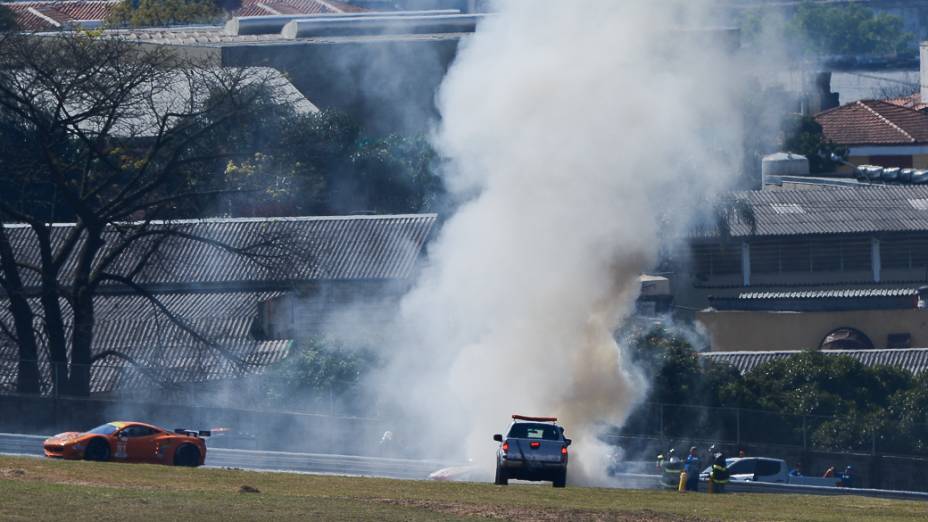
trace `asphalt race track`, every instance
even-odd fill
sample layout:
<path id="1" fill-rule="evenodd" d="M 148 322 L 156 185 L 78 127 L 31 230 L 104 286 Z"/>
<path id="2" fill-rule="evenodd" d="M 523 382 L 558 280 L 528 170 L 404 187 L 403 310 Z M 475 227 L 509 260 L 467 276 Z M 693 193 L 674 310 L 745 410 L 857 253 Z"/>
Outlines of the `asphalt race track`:
<path id="1" fill-rule="evenodd" d="M 434 461 L 353 456 L 347 455 L 209 448 L 205 466 L 211 467 L 307 473 L 365 476 L 404 479 L 427 479 L 430 473 L 453 464 Z M 746 482 L 742 483 L 730 483 L 727 489 L 732 492 L 808 494 L 821 495 L 858 495 L 871 497 L 928 501 L 928 493 L 919 492 L 841 488 Z M 48 436 L 0 433 L 0 454 L 43 456 L 41 442 Z M 628 474 L 616 475 L 616 487 L 648 488 L 657 487 L 658 475 Z"/>
<path id="2" fill-rule="evenodd" d="M 433 471 L 450 465 L 443 462 L 327 454 L 299 453 L 213 448 L 208 448 L 206 466 L 249 469 L 312 473 L 324 473 L 406 479 L 426 479 Z M 43 456 L 42 441 L 48 436 L 0 433 L 0 453 L 22 455 Z"/>

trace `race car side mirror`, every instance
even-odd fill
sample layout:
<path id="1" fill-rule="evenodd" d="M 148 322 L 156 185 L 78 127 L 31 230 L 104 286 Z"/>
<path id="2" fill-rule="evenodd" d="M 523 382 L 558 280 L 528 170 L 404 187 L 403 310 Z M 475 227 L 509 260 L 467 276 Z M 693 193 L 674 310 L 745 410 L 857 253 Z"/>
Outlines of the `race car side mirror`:
<path id="1" fill-rule="evenodd" d="M 502 442 L 502 435 L 500 434 L 494 434 L 493 436 L 493 440 L 497 442 Z"/>
<path id="2" fill-rule="evenodd" d="M 572 442 L 572 440 L 568 438 L 565 438 L 565 446 L 570 446 Z"/>

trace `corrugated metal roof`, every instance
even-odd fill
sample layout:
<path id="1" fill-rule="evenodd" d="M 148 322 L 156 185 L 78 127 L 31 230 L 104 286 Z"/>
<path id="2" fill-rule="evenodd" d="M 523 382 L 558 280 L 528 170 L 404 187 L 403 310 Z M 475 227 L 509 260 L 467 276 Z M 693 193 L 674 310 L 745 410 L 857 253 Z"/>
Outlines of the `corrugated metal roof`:
<path id="1" fill-rule="evenodd" d="M 360 7 L 333 0 L 242 0 L 241 5 L 237 10 L 233 11 L 232 16 L 253 16 L 287 14 L 332 14 L 350 12 L 363 12 L 367 10 Z"/>
<path id="2" fill-rule="evenodd" d="M 928 210 L 921 210 L 910 201 L 928 199 L 928 186 L 869 186 L 851 188 L 837 187 L 824 187 L 811 190 L 755 191 L 732 193 L 733 197 L 748 203 L 753 210 L 756 223 L 754 237 L 837 234 L 867 234 L 881 232 L 928 232 Z M 748 222 L 733 214 L 728 220 L 732 237 L 748 237 L 753 234 Z M 715 227 L 709 226 L 693 231 L 694 237 L 717 237 L 718 233 Z M 790 212 L 782 212 L 787 207 Z"/>
<path id="3" fill-rule="evenodd" d="M 904 369 L 916 374 L 928 370 L 928 348 L 911 348 L 907 349 L 842 350 L 821 350 L 822 354 L 848 356 L 856 359 L 867 366 L 891 366 Z M 700 356 L 716 362 L 729 364 L 737 368 L 742 374 L 748 372 L 761 365 L 770 361 L 782 359 L 802 353 L 801 351 L 741 351 L 737 352 L 702 352 Z"/>
<path id="4" fill-rule="evenodd" d="M 228 358 L 219 356 L 216 352 L 202 351 L 195 356 L 175 357 L 170 364 L 133 364 L 118 357 L 107 357 L 92 364 L 90 393 L 104 393 L 167 388 L 185 384 L 203 383 L 237 378 L 263 373 L 267 366 L 283 359 L 289 352 L 291 340 L 260 341 L 236 339 L 218 341 L 224 350 L 239 357 L 245 364 L 235 364 Z M 17 374 L 17 363 L 14 358 L 0 358 L 0 390 L 14 390 Z M 40 363 L 43 393 L 51 393 L 51 364 L 43 359 Z"/>
<path id="5" fill-rule="evenodd" d="M 95 324 L 92 355 L 116 351 L 126 357 L 106 356 L 93 364 L 92 392 L 96 393 L 230 378 L 263 371 L 262 367 L 286 356 L 289 341 L 254 339 L 259 304 L 285 295 L 279 289 L 299 282 L 396 279 L 410 276 L 436 218 L 435 214 L 419 215 L 196 220 L 152 223 L 153 229 L 179 234 L 168 237 L 135 280 L 155 291 L 160 302 L 184 324 L 211 342 L 199 342 L 142 295 L 114 293 L 120 289 L 112 285 L 94 298 Z M 32 229 L 21 225 L 3 225 L 21 262 L 38 263 L 38 254 Z M 0 333 L 0 389 L 14 386 L 17 350 L 15 342 Z M 153 243 L 144 239 L 125 251 L 110 268 L 113 273 L 128 274 Z M 113 248 L 119 237 L 138 232 L 140 224 L 127 223 L 107 230 L 109 248 Z M 56 250 L 75 229 L 70 223 L 53 226 L 51 232 Z M 10 310 L 0 299 L 0 320 L 11 326 Z M 74 263 L 64 267 L 60 282 L 69 283 Z M 70 334 L 71 308 L 62 304 L 66 329 Z M 229 250 L 245 250 L 259 257 L 253 261 Z M 47 350 L 41 349 L 40 363 L 48 369 Z M 38 284 L 33 275 L 23 272 L 28 284 Z M 237 365 L 219 351 L 242 359 Z M 36 311 L 41 308 L 36 297 L 30 301 Z M 204 240 L 192 240 L 185 235 L 196 236 Z"/>
<path id="6" fill-rule="evenodd" d="M 95 393 L 115 391 L 137 387 L 153 387 L 237 377 L 263 371 L 263 367 L 284 358 L 289 347 L 289 340 L 255 340 L 252 333 L 257 318 L 259 303 L 283 296 L 283 292 L 216 292 L 212 293 L 173 293 L 156 295 L 160 302 L 186 325 L 210 341 L 214 347 L 198 341 L 173 322 L 147 299 L 137 295 L 102 295 L 94 298 L 94 308 L 96 316 L 92 354 L 98 356 L 110 351 L 116 351 L 126 357 L 104 356 L 93 364 L 91 391 Z M 11 388 L 15 384 L 17 348 L 15 342 L 0 332 L 0 389 Z M 62 306 L 67 333 L 71 332 L 70 306 Z M 0 321 L 12 324 L 8 306 L 1 306 Z M 40 364 L 47 370 L 49 366 L 46 349 L 41 349 Z M 36 310 L 41 309 L 37 298 L 29 300 Z M 239 358 L 240 364 L 233 362 L 227 355 Z M 222 355 L 216 346 L 227 354 Z"/>
<path id="7" fill-rule="evenodd" d="M 300 115 L 318 113 L 319 109 L 296 88 L 286 74 L 271 67 L 224 67 L 220 69 L 173 71 L 137 82 L 132 95 L 127 94 L 120 114 L 112 120 L 105 123 L 110 126 L 106 132 L 110 138 L 138 139 L 147 137 L 152 138 L 164 131 L 162 127 L 165 114 L 189 114 L 192 107 L 203 106 L 217 85 L 234 80 L 241 89 L 250 86 L 261 86 L 273 99 L 275 104 L 288 108 Z M 8 79 L 17 85 L 19 96 L 45 100 L 49 110 L 60 97 L 49 93 L 48 82 L 38 77 L 38 71 L 24 68 L 14 71 Z M 88 110 L 85 96 L 67 95 L 62 98 L 68 113 L 81 114 Z M 74 125 L 93 135 L 99 135 L 104 124 L 96 118 L 80 118 Z M 119 76 L 111 67 L 98 69 L 98 74 Z"/>
<path id="8" fill-rule="evenodd" d="M 809 290 L 787 291 L 745 292 L 738 294 L 737 299 L 744 300 L 808 299 L 851 298 L 884 297 L 906 297 L 917 296 L 918 288 L 847 288 L 845 289 Z"/>
<path id="9" fill-rule="evenodd" d="M 916 307 L 918 290 L 914 288 L 850 288 L 844 289 L 744 292 L 735 297 L 709 296 L 710 307 L 719 310 L 797 311 L 875 310 L 900 309 L 911 309 Z"/>
<path id="10" fill-rule="evenodd" d="M 403 279 L 410 275 L 435 222 L 435 214 L 371 216 L 234 219 L 215 219 L 153 223 L 149 228 L 172 234 L 158 248 L 157 253 L 135 279 L 141 285 L 183 285 L 200 287 L 211 284 L 251 284 L 293 283 L 329 280 Z M 4 225 L 13 247 L 22 262 L 39 264 L 38 248 L 32 229 L 19 225 Z M 159 237 L 154 236 L 136 242 L 115 260 L 108 272 L 127 275 Z M 139 231 L 140 224 L 123 224 L 118 227 L 109 227 L 106 234 L 108 248 L 115 248 L 121 239 Z M 73 225 L 59 225 L 52 228 L 53 241 L 57 248 L 73 230 Z M 71 256 L 59 279 L 65 285 L 71 280 L 77 256 Z M 24 271 L 23 275 L 27 285 L 39 285 L 36 274 Z M 250 258 L 232 250 L 246 250 Z M 205 239 L 196 240 L 182 235 Z"/>

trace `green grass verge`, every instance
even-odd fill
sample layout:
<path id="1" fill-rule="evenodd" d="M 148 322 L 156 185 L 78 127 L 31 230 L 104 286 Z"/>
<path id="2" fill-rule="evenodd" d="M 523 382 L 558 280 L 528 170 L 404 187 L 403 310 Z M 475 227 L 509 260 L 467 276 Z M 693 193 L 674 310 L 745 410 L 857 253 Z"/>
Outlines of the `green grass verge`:
<path id="1" fill-rule="evenodd" d="M 883 521 L 924 520 L 928 512 L 928 503 L 886 500 L 849 496 L 843 497 L 761 494 L 684 494 L 660 491 L 623 490 L 570 487 L 560 490 L 548 486 L 518 485 L 499 487 L 487 484 L 448 483 L 255 472 L 237 470 L 173 468 L 163 466 L 57 461 L 31 458 L 0 456 L 0 520 L 109 520 L 133 518 L 208 520 L 280 520 L 303 519 L 334 520 L 458 520 L 480 518 L 527 520 L 638 520 L 661 521 L 704 520 L 772 521 L 803 520 L 839 521 L 852 520 Z M 244 485 L 259 492 L 241 492 Z"/>

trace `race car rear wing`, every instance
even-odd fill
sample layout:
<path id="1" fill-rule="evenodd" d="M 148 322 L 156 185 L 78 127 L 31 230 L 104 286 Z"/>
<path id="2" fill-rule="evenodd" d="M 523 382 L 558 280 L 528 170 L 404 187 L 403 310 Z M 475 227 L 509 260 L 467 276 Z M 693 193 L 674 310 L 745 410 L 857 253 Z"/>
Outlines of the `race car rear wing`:
<path id="1" fill-rule="evenodd" d="M 513 420 L 519 420 L 539 422 L 557 422 L 558 419 L 555 417 L 542 417 L 526 416 L 517 414 L 513 414 L 512 417 Z"/>
<path id="2" fill-rule="evenodd" d="M 184 428 L 175 428 L 174 431 L 175 433 L 189 436 L 194 437 L 211 437 L 211 430 L 192 430 Z"/>

